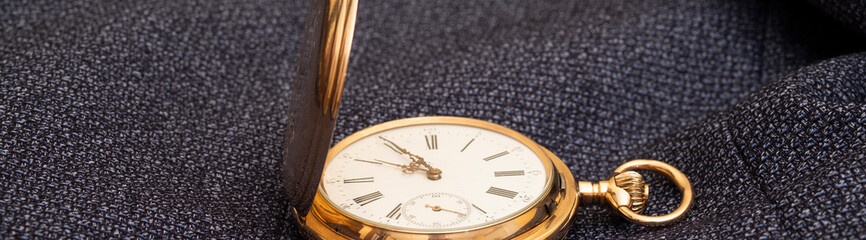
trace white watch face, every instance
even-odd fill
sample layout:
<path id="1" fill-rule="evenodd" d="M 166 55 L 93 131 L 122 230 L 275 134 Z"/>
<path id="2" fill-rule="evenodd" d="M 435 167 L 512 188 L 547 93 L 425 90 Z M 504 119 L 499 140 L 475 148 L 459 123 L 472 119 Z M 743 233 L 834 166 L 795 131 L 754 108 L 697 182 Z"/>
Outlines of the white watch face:
<path id="1" fill-rule="evenodd" d="M 359 220 L 397 229 L 432 232 L 441 232 L 475 228 L 503 221 L 523 212 L 536 203 L 547 190 L 551 174 L 542 161 L 550 161 L 541 158 L 530 148 L 518 140 L 497 132 L 472 126 L 449 124 L 426 124 L 401 127 L 375 133 L 351 143 L 336 154 L 324 169 L 321 190 L 325 198 L 344 213 Z M 430 167 L 441 170 L 441 179 L 431 179 L 426 172 L 430 170 L 422 164 L 412 167 L 413 160 L 410 154 L 422 158 Z"/>

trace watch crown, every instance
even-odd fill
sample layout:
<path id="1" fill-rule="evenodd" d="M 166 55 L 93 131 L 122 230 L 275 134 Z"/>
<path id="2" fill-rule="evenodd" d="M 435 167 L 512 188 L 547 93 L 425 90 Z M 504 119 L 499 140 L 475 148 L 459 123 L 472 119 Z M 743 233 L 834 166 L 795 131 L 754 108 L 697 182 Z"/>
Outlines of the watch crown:
<path id="1" fill-rule="evenodd" d="M 613 178 L 615 186 L 625 191 L 629 197 L 629 203 L 627 207 L 636 213 L 642 213 L 645 209 L 649 194 L 648 189 L 641 175 L 634 171 L 625 171 L 614 176 Z"/>

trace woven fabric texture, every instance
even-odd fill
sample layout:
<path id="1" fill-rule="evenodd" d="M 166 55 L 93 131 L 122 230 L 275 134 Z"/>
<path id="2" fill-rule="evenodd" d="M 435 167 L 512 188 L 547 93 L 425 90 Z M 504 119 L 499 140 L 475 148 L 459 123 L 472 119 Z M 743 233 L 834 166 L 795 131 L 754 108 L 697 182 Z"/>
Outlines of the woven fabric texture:
<path id="1" fill-rule="evenodd" d="M 656 228 L 635 226 L 599 208 L 581 208 L 567 238 L 861 238 L 866 236 L 866 40 L 863 33 L 864 1 L 639 0 L 579 1 L 382 1 L 361 1 L 355 39 L 335 141 L 372 124 L 401 118 L 434 115 L 453 115 L 488 120 L 520 131 L 560 156 L 580 180 L 602 180 L 619 164 L 634 158 L 660 159 L 677 167 L 690 177 L 697 195 L 693 211 L 678 224 Z M 280 147 L 287 122 L 291 85 L 308 3 L 304 1 L 35 1 L 0 1 L 0 238 L 298 238 L 279 180 Z M 680 194 L 660 176 L 648 176 L 653 189 L 648 212 L 655 215 L 674 209 Z"/>

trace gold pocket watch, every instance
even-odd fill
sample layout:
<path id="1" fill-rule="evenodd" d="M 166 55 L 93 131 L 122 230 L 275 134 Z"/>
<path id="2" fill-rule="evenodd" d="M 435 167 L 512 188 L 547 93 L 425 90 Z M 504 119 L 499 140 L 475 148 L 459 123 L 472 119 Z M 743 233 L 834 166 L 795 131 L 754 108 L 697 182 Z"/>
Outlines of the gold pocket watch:
<path id="1" fill-rule="evenodd" d="M 282 154 L 283 183 L 286 188 L 293 213 L 306 236 L 319 239 L 561 239 L 567 231 L 578 204 L 605 204 L 627 219 L 638 224 L 654 226 L 669 224 L 682 218 L 692 205 L 692 188 L 686 177 L 673 166 L 654 160 L 632 160 L 615 169 L 610 179 L 595 183 L 581 181 L 576 183 L 569 168 L 553 153 L 518 132 L 490 122 L 466 118 L 445 116 L 408 118 L 382 123 L 350 135 L 329 149 L 352 39 L 357 2 L 352 0 L 315 0 L 310 13 L 293 94 L 290 121 Z M 649 192 L 638 170 L 657 172 L 670 178 L 682 192 L 682 203 L 673 212 L 662 216 L 646 216 L 640 214 L 646 205 Z"/>

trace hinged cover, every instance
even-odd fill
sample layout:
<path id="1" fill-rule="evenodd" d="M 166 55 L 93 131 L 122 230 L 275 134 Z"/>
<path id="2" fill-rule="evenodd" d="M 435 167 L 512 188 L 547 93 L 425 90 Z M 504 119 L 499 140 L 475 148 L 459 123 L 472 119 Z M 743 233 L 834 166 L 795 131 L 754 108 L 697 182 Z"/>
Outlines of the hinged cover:
<path id="1" fill-rule="evenodd" d="M 353 36 L 357 5 L 356 0 L 314 0 L 310 9 L 298 61 L 297 73 L 292 90 L 289 121 L 282 151 L 282 181 L 291 207 L 295 208 L 299 216 L 305 216 L 315 196 L 333 134 Z"/>

